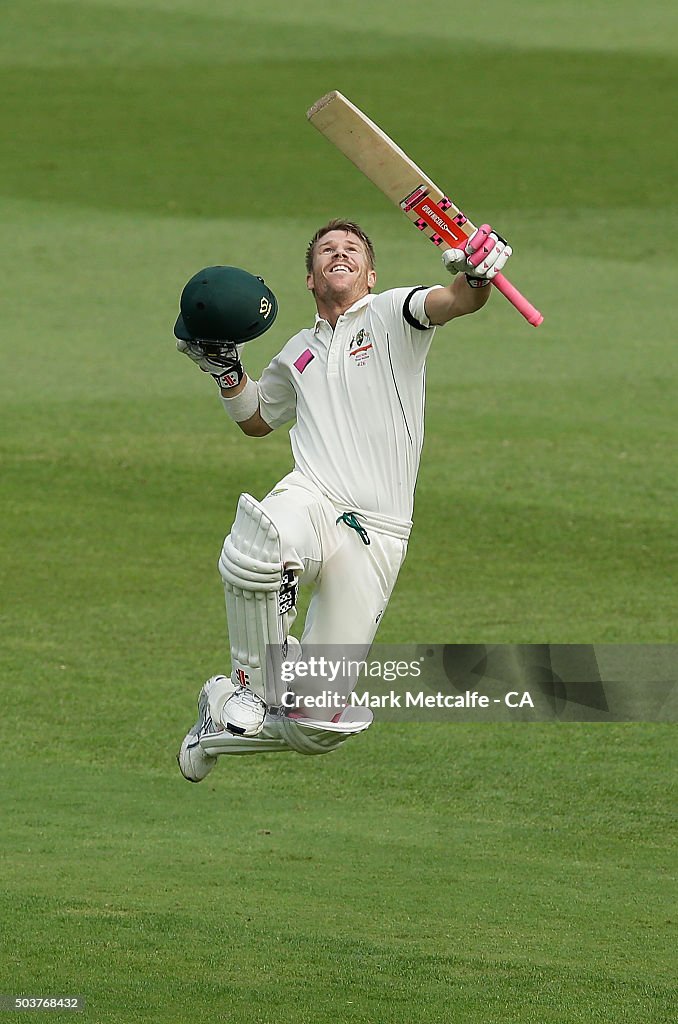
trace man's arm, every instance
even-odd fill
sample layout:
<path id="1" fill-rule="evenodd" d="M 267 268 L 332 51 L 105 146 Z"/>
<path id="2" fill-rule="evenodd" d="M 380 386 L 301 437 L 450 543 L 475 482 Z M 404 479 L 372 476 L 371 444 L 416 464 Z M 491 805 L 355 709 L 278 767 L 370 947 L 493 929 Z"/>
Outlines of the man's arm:
<path id="1" fill-rule="evenodd" d="M 425 301 L 424 306 L 427 317 L 432 325 L 440 326 L 455 318 L 475 312 L 484 306 L 488 301 L 491 289 L 487 287 L 470 287 L 464 275 L 460 275 L 446 287 L 435 288 L 428 292 Z"/>
<path id="2" fill-rule="evenodd" d="M 206 353 L 199 343 L 190 343 L 183 339 L 177 339 L 177 349 L 187 355 L 202 371 L 211 375 L 219 387 L 225 410 L 247 436 L 259 437 L 267 435 L 273 430 L 260 415 L 258 395 L 258 384 L 247 376 L 240 361 L 237 348 L 234 344 L 230 351 L 227 346 L 221 352 L 217 361 Z"/>
<path id="3" fill-rule="evenodd" d="M 262 437 L 272 432 L 272 428 L 268 425 L 261 415 L 258 408 L 255 413 L 247 419 L 240 421 L 236 420 L 237 424 L 246 435 L 254 437 Z M 250 379 L 245 374 L 243 378 L 236 386 L 229 388 L 221 388 L 221 395 L 225 403 L 231 401 L 241 393 Z"/>

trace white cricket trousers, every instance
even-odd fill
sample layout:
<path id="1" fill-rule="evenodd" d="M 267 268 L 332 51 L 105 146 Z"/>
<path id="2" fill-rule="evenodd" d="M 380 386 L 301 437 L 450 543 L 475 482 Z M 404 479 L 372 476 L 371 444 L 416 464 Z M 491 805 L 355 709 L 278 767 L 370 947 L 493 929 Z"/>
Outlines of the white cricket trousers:
<path id="1" fill-rule="evenodd" d="M 301 584 L 315 584 L 301 638 L 302 645 L 356 645 L 363 648 L 366 656 L 390 597 L 407 550 L 407 538 L 395 536 L 363 523 L 371 541 L 366 545 L 355 530 L 337 519 L 350 508 L 337 508 L 311 481 L 298 471 L 292 471 L 276 485 L 261 503 L 279 531 L 284 565 L 298 573 Z"/>

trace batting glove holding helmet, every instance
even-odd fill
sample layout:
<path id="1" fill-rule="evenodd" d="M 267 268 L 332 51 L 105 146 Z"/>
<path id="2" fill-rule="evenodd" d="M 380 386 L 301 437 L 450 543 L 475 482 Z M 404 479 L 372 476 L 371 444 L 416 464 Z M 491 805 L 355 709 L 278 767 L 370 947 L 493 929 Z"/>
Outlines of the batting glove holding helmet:
<path id="1" fill-rule="evenodd" d="M 239 354 L 239 346 L 260 336 L 272 325 L 277 315 L 278 305 L 275 296 L 262 279 L 239 268 L 228 266 L 206 267 L 192 277 L 183 289 L 180 301 L 181 312 L 174 327 L 178 350 L 185 354 L 205 372 L 210 373 L 222 389 L 233 387 L 242 380 L 244 374 Z"/>
<path id="2" fill-rule="evenodd" d="M 468 282 L 472 287 L 483 287 L 491 283 L 493 277 L 502 270 L 512 253 L 512 247 L 487 224 L 483 224 L 468 240 L 464 249 L 448 249 L 442 255 L 443 264 L 449 272 L 455 275 L 460 272 L 464 272 Z"/>
<path id="3" fill-rule="evenodd" d="M 188 356 L 203 372 L 210 373 L 220 387 L 224 389 L 236 386 L 242 380 L 244 373 L 237 346 L 229 343 L 224 344 L 217 350 L 209 351 L 199 342 L 178 338 L 176 344 L 177 350 Z"/>

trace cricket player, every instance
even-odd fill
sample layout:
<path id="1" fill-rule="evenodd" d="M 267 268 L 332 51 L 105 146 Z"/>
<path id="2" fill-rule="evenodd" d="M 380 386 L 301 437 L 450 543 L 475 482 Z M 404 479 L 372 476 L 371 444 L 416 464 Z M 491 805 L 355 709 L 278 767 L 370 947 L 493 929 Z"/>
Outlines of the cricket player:
<path id="1" fill-rule="evenodd" d="M 513 250 L 488 224 L 478 229 L 463 249 L 447 249 L 442 260 L 454 279 L 446 286 L 407 286 L 375 294 L 376 275 L 373 244 L 360 226 L 350 221 L 333 220 L 319 229 L 308 244 L 305 277 L 317 310 L 314 324 L 292 337 L 256 381 L 244 372 L 237 343 L 250 340 L 269 328 L 277 311 L 276 299 L 262 280 L 232 267 L 206 268 L 185 287 L 175 331 L 178 349 L 218 382 L 224 410 L 249 437 L 262 437 L 293 420 L 290 436 L 294 467 L 260 502 L 243 493 L 218 563 L 224 585 L 231 654 L 231 675 L 215 675 L 204 684 L 198 698 L 198 720 L 184 738 L 177 760 L 184 778 L 197 783 L 208 774 L 221 754 L 292 750 L 308 754 L 326 753 L 371 724 L 371 711 L 349 705 L 337 714 L 289 707 L 288 686 L 281 683 L 280 665 L 298 660 L 306 649 L 338 644 L 350 645 L 355 657 L 366 657 L 404 561 L 412 522 L 414 492 L 424 434 L 425 361 L 437 327 L 481 309 L 489 299 L 491 278 L 503 269 Z M 313 590 L 300 641 L 290 635 L 299 584 L 311 584 Z M 317 681 L 295 681 L 295 693 L 313 694 Z"/>

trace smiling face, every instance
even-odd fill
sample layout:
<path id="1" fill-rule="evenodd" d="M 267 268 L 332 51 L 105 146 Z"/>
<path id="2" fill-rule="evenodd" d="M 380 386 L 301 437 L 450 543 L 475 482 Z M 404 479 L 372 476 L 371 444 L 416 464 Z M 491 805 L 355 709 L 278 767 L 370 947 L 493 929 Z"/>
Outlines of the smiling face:
<path id="1" fill-rule="evenodd" d="M 323 315 L 323 309 L 339 307 L 345 310 L 369 292 L 376 282 L 376 275 L 365 243 L 350 230 L 336 229 L 323 234 L 314 244 L 311 270 L 307 276 L 307 286 L 314 294 L 319 313 Z"/>

